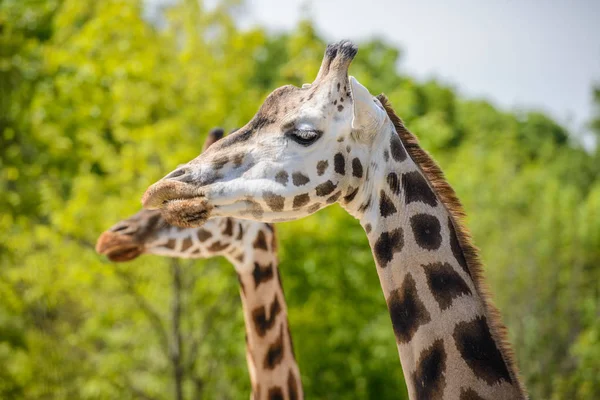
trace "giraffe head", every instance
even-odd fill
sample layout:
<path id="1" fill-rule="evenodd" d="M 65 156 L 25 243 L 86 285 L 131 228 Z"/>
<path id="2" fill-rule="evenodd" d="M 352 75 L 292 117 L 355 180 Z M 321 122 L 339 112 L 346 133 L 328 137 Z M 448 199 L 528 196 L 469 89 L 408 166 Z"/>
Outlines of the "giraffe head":
<path id="1" fill-rule="evenodd" d="M 313 83 L 304 85 L 300 88 L 288 85 L 277 89 L 269 95 L 252 120 L 242 128 L 217 143 L 197 158 L 178 168 L 150 187 L 142 198 L 144 207 L 150 209 L 162 209 L 163 216 L 172 224 L 186 227 L 202 225 L 211 216 L 228 216 L 272 222 L 276 222 L 301 218 L 337 201 L 347 205 L 358 196 L 368 178 L 367 168 L 371 157 L 370 150 L 377 132 L 389 119 L 381 104 L 356 79 L 348 76 L 348 68 L 358 50 L 352 43 L 344 41 L 327 47 L 321 67 Z"/>
<path id="2" fill-rule="evenodd" d="M 175 257 L 190 258 L 209 258 L 215 256 L 223 255 L 230 259 L 236 266 L 240 266 L 245 260 L 249 262 L 257 248 L 275 252 L 276 248 L 274 231 L 273 227 L 268 224 L 245 220 L 241 221 L 228 218 L 213 218 L 200 228 L 187 229 L 170 225 L 161 215 L 159 211 L 153 210 L 143 210 L 119 222 L 108 230 L 102 233 L 97 242 L 96 249 L 98 253 L 106 255 L 111 261 L 122 262 L 133 260 L 143 254 L 152 254 Z M 220 128 L 214 128 L 209 133 L 203 147 L 204 151 L 223 137 L 224 131 Z"/>

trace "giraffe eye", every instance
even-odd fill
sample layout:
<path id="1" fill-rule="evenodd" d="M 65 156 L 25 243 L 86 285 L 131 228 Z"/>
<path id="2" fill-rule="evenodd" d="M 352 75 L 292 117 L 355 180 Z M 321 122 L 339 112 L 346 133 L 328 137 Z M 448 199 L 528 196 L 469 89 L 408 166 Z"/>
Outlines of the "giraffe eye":
<path id="1" fill-rule="evenodd" d="M 308 146 L 312 144 L 321 137 L 322 131 L 317 130 L 299 129 L 293 129 L 286 134 L 291 140 L 292 140 L 299 144 L 304 146 Z"/>

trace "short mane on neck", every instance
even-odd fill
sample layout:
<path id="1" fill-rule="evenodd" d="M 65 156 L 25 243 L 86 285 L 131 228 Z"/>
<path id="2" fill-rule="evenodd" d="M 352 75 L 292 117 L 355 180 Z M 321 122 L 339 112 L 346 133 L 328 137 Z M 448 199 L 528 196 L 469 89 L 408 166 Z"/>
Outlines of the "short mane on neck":
<path id="1" fill-rule="evenodd" d="M 466 216 L 464 209 L 455 192 L 445 178 L 441 169 L 425 150 L 420 147 L 417 137 L 410 132 L 404 125 L 400 117 L 396 114 L 387 98 L 383 93 L 376 97 L 383 106 L 410 157 L 422 172 L 448 213 L 455 230 L 459 245 L 476 290 L 482 301 L 492 337 L 499 346 L 499 350 L 506 365 L 511 378 L 523 397 L 527 397 L 526 390 L 522 383 L 511 346 L 507 338 L 507 331 L 499 312 L 492 302 L 490 291 L 484 279 L 483 267 L 476 247 L 473 243 L 470 232 L 462 222 Z"/>

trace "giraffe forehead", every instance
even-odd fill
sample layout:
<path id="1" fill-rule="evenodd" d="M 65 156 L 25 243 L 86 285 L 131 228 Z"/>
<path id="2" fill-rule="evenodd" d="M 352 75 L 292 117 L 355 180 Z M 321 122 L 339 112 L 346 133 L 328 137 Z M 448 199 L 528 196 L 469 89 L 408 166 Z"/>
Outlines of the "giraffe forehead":
<path id="1" fill-rule="evenodd" d="M 285 132 L 286 128 L 309 126 L 318 122 L 327 114 L 335 115 L 341 112 L 352 103 L 351 96 L 347 82 L 332 82 L 328 85 L 316 85 L 305 88 L 298 88 L 290 85 L 279 88 L 269 95 L 252 121 L 248 124 L 250 128 L 259 128 L 278 123 Z"/>

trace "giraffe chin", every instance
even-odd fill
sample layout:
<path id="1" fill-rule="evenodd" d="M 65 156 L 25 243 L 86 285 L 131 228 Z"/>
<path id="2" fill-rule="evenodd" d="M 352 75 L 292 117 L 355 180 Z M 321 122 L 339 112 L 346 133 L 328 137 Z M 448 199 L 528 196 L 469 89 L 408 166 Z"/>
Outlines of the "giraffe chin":
<path id="1" fill-rule="evenodd" d="M 190 228 L 202 226 L 210 217 L 213 208 L 204 197 L 196 197 L 196 198 L 169 200 L 160 210 L 161 214 L 168 223 L 175 226 L 183 228 Z"/>
<path id="2" fill-rule="evenodd" d="M 143 248 L 140 246 L 133 246 L 131 247 L 127 247 L 112 249 L 108 252 L 106 254 L 110 261 L 117 262 L 126 262 L 134 259 L 140 256 L 143 252 Z"/>

